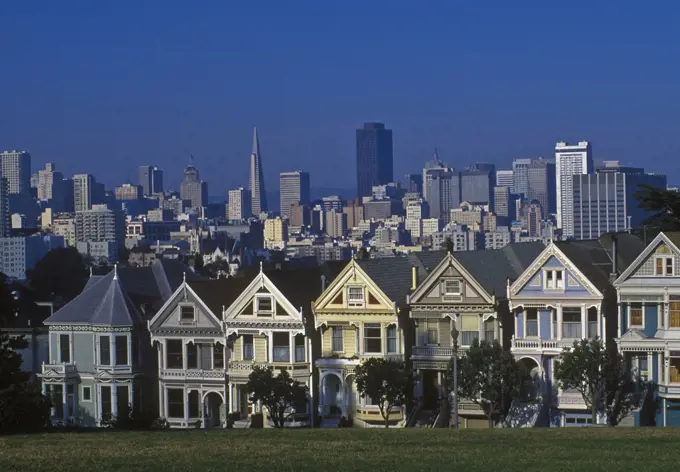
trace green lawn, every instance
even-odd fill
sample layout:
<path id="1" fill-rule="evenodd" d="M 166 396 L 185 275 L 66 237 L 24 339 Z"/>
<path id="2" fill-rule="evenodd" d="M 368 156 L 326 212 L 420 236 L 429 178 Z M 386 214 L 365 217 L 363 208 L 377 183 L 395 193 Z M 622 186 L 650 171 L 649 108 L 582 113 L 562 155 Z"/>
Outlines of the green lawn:
<path id="1" fill-rule="evenodd" d="M 243 430 L 57 433 L 0 437 L 0 471 L 154 470 L 169 471 L 207 470 L 292 471 L 391 471 L 400 470 L 531 471 L 664 470 L 668 472 L 676 469 L 680 455 L 680 429 L 643 428 L 633 429 L 584 428 L 578 429 L 475 430 L 415 429 L 381 430 L 376 429 L 272 430 Z"/>

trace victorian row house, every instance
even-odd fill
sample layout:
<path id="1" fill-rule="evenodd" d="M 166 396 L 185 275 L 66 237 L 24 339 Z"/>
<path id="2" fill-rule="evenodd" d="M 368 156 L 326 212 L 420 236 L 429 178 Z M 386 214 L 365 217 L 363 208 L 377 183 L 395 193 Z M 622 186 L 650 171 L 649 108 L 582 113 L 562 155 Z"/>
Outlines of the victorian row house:
<path id="1" fill-rule="evenodd" d="M 660 233 L 621 274 L 615 282 L 617 292 L 618 314 L 617 344 L 629 363 L 632 372 L 648 385 L 648 401 L 650 408 L 634 417 L 635 425 L 680 426 L 680 233 Z"/>

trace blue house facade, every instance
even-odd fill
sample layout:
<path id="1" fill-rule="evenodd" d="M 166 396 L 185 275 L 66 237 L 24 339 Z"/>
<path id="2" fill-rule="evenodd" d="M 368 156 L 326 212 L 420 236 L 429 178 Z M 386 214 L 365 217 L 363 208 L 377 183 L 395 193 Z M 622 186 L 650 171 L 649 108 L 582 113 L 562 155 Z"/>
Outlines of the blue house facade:
<path id="1" fill-rule="evenodd" d="M 512 354 L 529 369 L 533 383 L 532 390 L 524 400 L 536 412 L 528 418 L 532 423 L 519 426 L 572 426 L 588 424 L 592 421 L 581 394 L 575 391 L 562 391 L 557 387 L 553 374 L 556 360 L 564 348 L 572 346 L 574 342 L 583 339 L 606 338 L 606 319 L 603 315 L 604 294 L 565 253 L 566 245 L 575 243 L 557 243 L 551 242 L 534 262 L 508 288 L 508 296 L 511 312 L 514 316 L 514 334 L 511 345 Z M 578 243 L 590 244 L 592 241 Z"/>
<path id="2" fill-rule="evenodd" d="M 615 282 L 618 305 L 618 329 L 616 342 L 620 351 L 624 356 L 632 373 L 642 381 L 649 382 L 651 399 L 657 401 L 658 407 L 655 418 L 657 426 L 680 426 L 680 233 L 660 233 Z"/>

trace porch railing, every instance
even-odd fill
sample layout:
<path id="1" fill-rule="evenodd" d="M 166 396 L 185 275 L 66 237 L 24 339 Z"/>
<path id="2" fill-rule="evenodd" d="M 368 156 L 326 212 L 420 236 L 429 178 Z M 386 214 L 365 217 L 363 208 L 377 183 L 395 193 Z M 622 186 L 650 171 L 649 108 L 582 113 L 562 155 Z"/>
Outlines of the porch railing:
<path id="1" fill-rule="evenodd" d="M 453 348 L 442 347 L 432 346 L 417 346 L 413 348 L 412 356 L 429 357 L 442 357 L 451 358 L 453 355 Z"/>

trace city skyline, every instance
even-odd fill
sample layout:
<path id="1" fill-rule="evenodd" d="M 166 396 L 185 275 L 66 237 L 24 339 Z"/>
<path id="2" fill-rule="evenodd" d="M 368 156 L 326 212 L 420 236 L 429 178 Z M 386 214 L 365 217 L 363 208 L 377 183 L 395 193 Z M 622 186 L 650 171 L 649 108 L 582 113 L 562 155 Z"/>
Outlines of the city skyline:
<path id="1" fill-rule="evenodd" d="M 498 1 L 484 7 L 434 3 L 426 10 L 419 6 L 388 10 L 372 5 L 364 8 L 355 37 L 345 28 L 327 28 L 329 21 L 353 18 L 354 9 L 320 4 L 309 9 L 253 6 L 217 6 L 213 9 L 113 8 L 109 15 L 100 15 L 101 6 L 33 9 L 19 3 L 7 7 L 8 36 L 30 23 L 36 35 L 31 41 L 9 43 L 1 61 L 3 69 L 26 71 L 3 76 L 5 118 L 0 125 L 0 149 L 26 149 L 33 155 L 34 171 L 47 162 L 57 162 L 64 175 L 95 174 L 110 188 L 136 173 L 137 164 L 151 162 L 166 170 L 168 187 L 178 188 L 187 153 L 192 152 L 203 175 L 209 176 L 216 194 L 247 183 L 248 171 L 241 161 L 249 152 L 249 132 L 255 124 L 267 138 L 264 181 L 275 182 L 280 173 L 300 168 L 308 170 L 318 186 L 355 187 L 353 131 L 365 121 L 384 121 L 394 133 L 394 177 L 416 171 L 436 146 L 449 166 L 458 167 L 474 162 L 491 162 L 502 168 L 514 158 L 550 157 L 555 142 L 586 139 L 596 144 L 595 160 L 618 160 L 627 165 L 644 165 L 651 172 L 668 174 L 670 184 L 680 180 L 680 145 L 675 141 L 678 66 L 671 62 L 672 14 L 662 17 L 624 2 L 615 9 L 593 4 L 564 7 L 516 5 L 507 10 Z M 578 37 L 559 35 L 577 17 L 583 19 Z M 563 72 L 565 67 L 590 71 L 586 80 Z M 324 160 L 348 163 L 325 173 Z M 263 18 L 253 32 L 245 18 Z M 181 23 L 181 37 L 193 38 L 187 43 L 170 27 Z M 155 28 L 147 28 L 147 19 L 159 17 Z M 178 70 L 201 70 L 202 74 L 176 74 Z M 237 41 L 246 33 L 256 38 L 251 42 Z M 232 70 L 250 70 L 239 78 Z M 375 21 L 387 13 L 391 22 Z M 125 24 L 126 35 L 114 34 Z M 440 61 L 443 53 L 452 60 Z"/>

